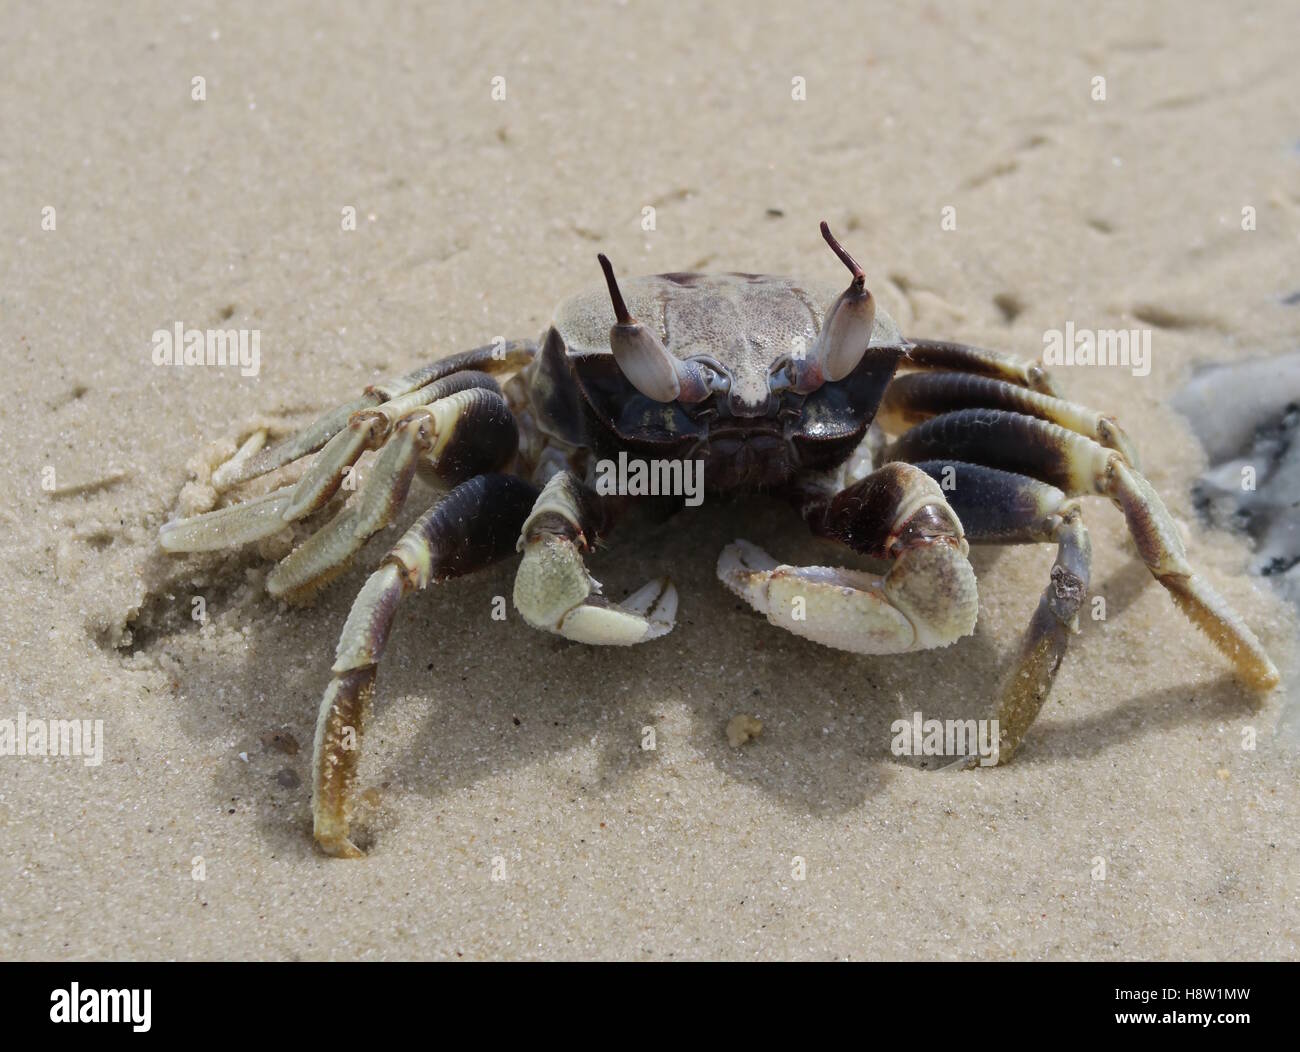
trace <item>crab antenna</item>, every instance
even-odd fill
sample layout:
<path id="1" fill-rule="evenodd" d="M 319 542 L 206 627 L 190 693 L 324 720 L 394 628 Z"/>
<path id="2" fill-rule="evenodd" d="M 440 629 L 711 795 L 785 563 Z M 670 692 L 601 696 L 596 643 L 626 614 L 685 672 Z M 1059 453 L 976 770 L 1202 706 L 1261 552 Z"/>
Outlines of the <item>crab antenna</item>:
<path id="1" fill-rule="evenodd" d="M 597 255 L 606 279 L 618 324 L 623 325 L 633 324 L 633 319 L 628 311 L 619 288 L 609 259 L 603 253 Z"/>
<path id="2" fill-rule="evenodd" d="M 853 285 L 860 289 L 864 286 L 865 280 L 864 272 L 857 262 L 840 243 L 831 232 L 827 222 L 823 220 L 820 224 L 820 229 L 823 237 L 840 260 L 851 272 L 853 276 Z"/>

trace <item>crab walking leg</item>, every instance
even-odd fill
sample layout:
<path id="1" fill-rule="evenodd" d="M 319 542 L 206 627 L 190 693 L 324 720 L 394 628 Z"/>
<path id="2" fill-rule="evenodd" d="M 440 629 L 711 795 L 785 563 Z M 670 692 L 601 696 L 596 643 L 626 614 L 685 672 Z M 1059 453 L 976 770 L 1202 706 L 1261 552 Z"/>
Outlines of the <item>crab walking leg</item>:
<path id="1" fill-rule="evenodd" d="M 288 486 L 240 503 L 188 518 L 165 523 L 159 531 L 159 545 L 168 552 L 207 552 L 242 545 L 277 533 L 285 528 L 284 512 L 292 496 L 293 487 Z"/>
<path id="2" fill-rule="evenodd" d="M 260 497 L 186 519 L 166 523 L 160 531 L 160 544 L 166 550 L 174 552 L 213 551 L 242 544 L 275 534 L 289 523 L 301 519 L 323 507 L 340 487 L 347 471 L 365 451 L 380 447 L 387 433 L 386 419 L 376 408 L 354 413 L 348 424 L 326 443 L 300 481 Z"/>
<path id="3" fill-rule="evenodd" d="M 1003 764 L 1011 759 L 1049 694 L 1067 647 L 1069 636 L 1078 632 L 1078 610 L 1086 597 L 1090 580 L 1091 546 L 1080 508 L 1075 505 L 1063 507 L 1050 535 L 1042 539 L 1055 541 L 1058 549 L 1048 583 L 1022 640 L 1017 655 L 1000 686 L 998 694 L 999 745 L 998 762 Z"/>
<path id="4" fill-rule="evenodd" d="M 296 486 L 284 515 L 287 522 L 299 519 L 323 507 L 342 484 L 345 474 L 367 450 L 379 448 L 388 438 L 396 422 L 416 408 L 450 402 L 468 393 L 488 389 L 500 399 L 500 389 L 494 380 L 484 374 L 463 373 L 430 384 L 353 414 L 346 426 L 327 442 Z"/>
<path id="5" fill-rule="evenodd" d="M 740 539 L 723 550 L 716 571 L 723 583 L 776 625 L 824 645 L 861 654 L 901 653 L 947 646 L 974 630 L 978 609 L 977 588 L 961 526 L 936 482 L 919 469 L 903 464 L 890 464 L 838 493 L 809 500 L 803 510 L 815 533 L 841 542 L 856 551 L 894 564 L 884 576 L 836 567 L 798 567 L 781 564 L 754 545 Z"/>
<path id="6" fill-rule="evenodd" d="M 518 445 L 518 427 L 501 394 L 477 386 L 417 408 L 400 420 L 382 449 L 361 492 L 331 520 L 282 561 L 267 578 L 267 592 L 297 602 L 306 601 L 343 571 L 370 537 L 390 524 L 406 499 L 414 473 L 422 460 L 428 461 L 435 482 L 445 489 L 476 475 L 502 468 L 513 456 Z"/>
<path id="7" fill-rule="evenodd" d="M 1132 441 L 1113 418 L 1076 404 L 994 378 L 964 373 L 935 372 L 905 374 L 895 378 L 886 390 L 875 420 L 888 430 L 897 433 L 937 415 L 968 408 L 985 408 L 1005 410 L 1049 421 L 1121 453 L 1132 466 L 1139 467 L 1136 450 Z"/>
<path id="8" fill-rule="evenodd" d="M 176 552 L 211 551 L 244 544 L 276 533 L 288 523 L 299 520 L 325 506 L 343 483 L 347 473 L 365 451 L 381 447 L 391 433 L 393 424 L 411 410 L 427 404 L 436 404 L 464 391 L 485 390 L 501 395 L 496 381 L 484 373 L 464 372 L 439 380 L 400 397 L 352 412 L 348 421 L 329 438 L 300 480 L 266 495 L 197 516 L 165 524 L 160 531 L 160 543 L 165 550 Z"/>
<path id="9" fill-rule="evenodd" d="M 353 791 L 358 768 L 361 739 L 372 705 L 376 668 L 384 651 L 395 612 L 402 598 L 414 590 L 480 569 L 512 554 L 520 527 L 539 492 L 529 483 L 512 475 L 481 475 L 460 484 L 411 526 L 359 591 L 338 641 L 331 679 L 322 699 L 316 728 L 313 764 L 313 816 L 315 837 L 327 854 L 357 858 L 363 854 L 349 838 Z"/>
<path id="10" fill-rule="evenodd" d="M 920 367 L 975 374 L 996 378 L 1052 396 L 1058 395 L 1045 369 L 1039 364 L 1025 361 L 1013 355 L 953 342 L 923 339 L 908 339 L 908 356 L 901 363 L 906 367 Z"/>
<path id="11" fill-rule="evenodd" d="M 272 447 L 258 450 L 250 455 L 243 450 L 212 473 L 212 485 L 219 492 L 273 471 L 320 449 L 346 426 L 356 413 L 373 408 L 441 381 L 454 379 L 457 373 L 474 373 L 469 383 L 480 386 L 484 373 L 504 380 L 515 374 L 532 360 L 536 345 L 527 341 L 508 341 L 478 348 L 428 364 L 406 374 L 368 388 L 359 398 L 327 412 L 298 433 Z M 439 391 L 434 397 L 443 397 L 467 386 L 462 382 Z"/>
<path id="12" fill-rule="evenodd" d="M 610 521 L 608 503 L 566 470 L 553 475 L 545 486 L 521 530 L 517 548 L 524 553 L 515 581 L 514 604 L 528 624 L 580 643 L 628 646 L 660 637 L 673 629 L 677 602 L 676 589 L 667 577 L 648 583 L 618 605 L 600 595 L 602 585 L 589 575 L 582 557 L 607 529 Z"/>
<path id="13" fill-rule="evenodd" d="M 238 484 L 263 475 L 320 449 L 327 441 L 344 428 L 355 413 L 379 405 L 383 399 L 372 391 L 367 393 L 324 414 L 312 423 L 286 440 L 268 448 L 260 448 L 251 455 L 240 453 L 214 470 L 211 478 L 213 489 L 222 492 Z M 261 442 L 265 441 L 265 431 L 261 431 Z"/>
<path id="14" fill-rule="evenodd" d="M 1228 603 L 1192 568 L 1174 522 L 1154 488 L 1119 453 L 1053 423 L 1015 413 L 985 409 L 967 409 L 938 416 L 903 434 L 885 453 L 889 460 L 966 462 L 999 468 L 1048 482 L 1072 497 L 1093 494 L 1108 496 L 1123 513 L 1140 556 L 1177 605 L 1233 663 L 1239 675 L 1254 688 L 1267 691 L 1279 683 L 1279 674 L 1258 640 Z"/>
<path id="15" fill-rule="evenodd" d="M 1013 660 L 999 688 L 996 714 L 999 728 L 998 762 L 1010 761 L 1047 698 L 1067 648 L 1070 635 L 1078 632 L 1078 612 L 1087 595 L 1090 577 L 1091 547 L 1079 504 L 1054 486 L 998 469 L 958 462 L 927 461 L 915 465 L 945 484 L 949 502 L 962 521 L 971 544 L 1056 543 L 1058 550 L 1048 583 Z"/>
<path id="16" fill-rule="evenodd" d="M 343 483 L 346 474 L 364 452 L 379 448 L 388 437 L 389 421 L 378 407 L 354 414 L 346 427 L 329 440 L 313 460 L 305 474 L 295 486 L 284 514 L 285 521 L 296 521 L 324 507 Z"/>

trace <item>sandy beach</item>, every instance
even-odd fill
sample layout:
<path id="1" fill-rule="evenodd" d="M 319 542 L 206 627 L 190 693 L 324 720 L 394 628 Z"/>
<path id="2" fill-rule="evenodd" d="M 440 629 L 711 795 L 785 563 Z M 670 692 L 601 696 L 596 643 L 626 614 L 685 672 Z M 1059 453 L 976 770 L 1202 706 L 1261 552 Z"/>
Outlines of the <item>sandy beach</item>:
<path id="1" fill-rule="evenodd" d="M 1296 611 L 1247 572 L 1249 543 L 1197 519 L 1191 488 L 1207 456 L 1169 400 L 1202 366 L 1296 352 L 1300 326 L 1300 75 L 1294 57 L 1300 14 L 1290 3 L 1090 5 L 1090 12 L 995 3 L 694 5 L 632 2 L 558 5 L 48 4 L 14 9 L 0 38 L 0 358 L 7 380 L 0 475 L 0 720 L 87 720 L 100 756 L 0 756 L 0 959 L 1295 959 L 1300 956 L 1300 676 Z M 1106 500 L 1089 501 L 1094 592 L 1106 617 L 1083 619 L 1047 704 L 1013 764 L 944 774 L 890 754 L 890 723 L 902 717 L 981 717 L 1049 577 L 1053 547 L 975 548 L 981 610 L 975 636 L 944 650 L 886 658 L 842 654 L 777 630 L 726 592 L 713 573 L 719 551 L 740 535 L 793 562 L 853 561 L 810 537 L 794 510 L 759 498 L 705 504 L 663 528 L 633 527 L 590 561 L 615 597 L 669 571 L 682 595 L 676 630 L 662 640 L 626 649 L 583 647 L 491 615 L 495 596 L 511 596 L 513 561 L 408 599 L 393 630 L 361 767 L 364 861 L 327 859 L 311 841 L 310 766 L 316 711 L 347 610 L 370 569 L 432 497 L 417 485 L 400 519 L 307 611 L 266 595 L 276 544 L 183 558 L 160 551 L 157 530 L 178 512 L 204 506 L 206 469 L 258 423 L 285 434 L 383 379 L 497 338 L 537 338 L 560 299 L 599 282 L 598 251 L 628 274 L 713 269 L 845 278 L 817 232 L 821 218 L 842 232 L 878 301 L 907 332 L 1039 357 L 1045 332 L 1070 326 L 1149 331 L 1150 369 L 1079 365 L 1055 371 L 1069 397 L 1119 417 L 1183 532 L 1191 561 L 1257 633 L 1283 673 L 1284 687 L 1258 699 L 1152 579 Z M 176 327 L 257 332 L 257 367 L 155 365 L 154 333 Z M 733 747 L 726 727 L 739 714 L 762 720 L 761 735 Z"/>

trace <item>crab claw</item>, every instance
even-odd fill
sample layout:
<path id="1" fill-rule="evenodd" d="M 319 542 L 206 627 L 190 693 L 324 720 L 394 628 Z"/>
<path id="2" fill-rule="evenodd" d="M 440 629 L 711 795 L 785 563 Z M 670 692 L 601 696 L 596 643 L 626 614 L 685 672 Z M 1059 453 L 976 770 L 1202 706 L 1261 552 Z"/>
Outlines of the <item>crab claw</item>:
<path id="1" fill-rule="evenodd" d="M 570 610 L 560 623 L 558 631 L 566 638 L 588 644 L 627 645 L 647 641 L 665 635 L 674 627 L 678 596 L 676 589 L 670 579 L 665 577 L 648 582 L 621 603 L 613 604 L 597 594 L 590 596 L 580 605 Z M 592 581 L 593 585 L 599 590 L 599 582 Z"/>
<path id="2" fill-rule="evenodd" d="M 676 588 L 667 577 L 651 581 L 617 605 L 601 595 L 601 585 L 587 571 L 577 546 L 568 537 L 543 535 L 526 543 L 515 584 L 514 603 L 526 621 L 538 629 L 553 632 L 573 641 L 599 645 L 633 645 L 666 635 L 674 626 L 678 597 Z"/>
<path id="3" fill-rule="evenodd" d="M 884 577 L 841 567 L 798 567 L 781 564 L 749 541 L 737 540 L 722 551 L 716 573 L 725 585 L 775 625 L 829 647 L 861 654 L 893 654 L 946 646 L 974 630 L 978 604 L 974 574 L 959 547 L 944 543 L 907 548 Z"/>

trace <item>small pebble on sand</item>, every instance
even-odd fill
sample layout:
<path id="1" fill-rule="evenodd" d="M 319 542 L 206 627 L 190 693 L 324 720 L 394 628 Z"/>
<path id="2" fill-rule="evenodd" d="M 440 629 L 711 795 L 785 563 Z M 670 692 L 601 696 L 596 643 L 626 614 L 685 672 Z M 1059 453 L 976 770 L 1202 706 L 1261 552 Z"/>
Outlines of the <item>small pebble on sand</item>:
<path id="1" fill-rule="evenodd" d="M 760 734 L 763 728 L 763 722 L 755 717 L 745 714 L 740 714 L 732 718 L 727 724 L 726 732 L 729 743 L 733 748 L 739 747 Z"/>

